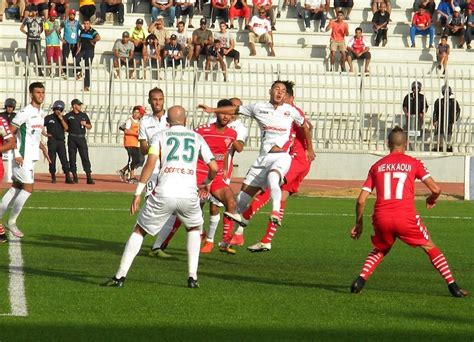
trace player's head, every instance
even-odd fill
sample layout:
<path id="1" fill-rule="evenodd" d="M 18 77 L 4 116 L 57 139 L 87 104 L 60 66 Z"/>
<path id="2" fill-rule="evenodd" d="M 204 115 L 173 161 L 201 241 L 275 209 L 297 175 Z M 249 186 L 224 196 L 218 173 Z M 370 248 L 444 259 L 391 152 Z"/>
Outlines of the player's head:
<path id="1" fill-rule="evenodd" d="M 168 113 L 167 120 L 170 125 L 171 126 L 175 126 L 179 125 L 184 126 L 186 125 L 186 113 L 185 109 L 181 106 L 177 105 L 179 106 L 173 106 L 169 108 Z"/>
<path id="2" fill-rule="evenodd" d="M 242 105 L 242 101 L 239 98 L 235 97 L 233 98 L 231 98 L 229 99 L 233 106 L 238 107 Z"/>
<path id="3" fill-rule="evenodd" d="M 16 100 L 12 98 L 7 98 L 4 103 L 4 107 L 7 113 L 9 114 L 15 110 L 16 106 Z"/>
<path id="4" fill-rule="evenodd" d="M 273 104 L 279 105 L 283 103 L 287 94 L 286 86 L 284 82 L 285 81 L 276 80 L 278 81 L 273 82 L 273 83 L 270 89 L 270 102 Z"/>
<path id="5" fill-rule="evenodd" d="M 227 124 L 231 122 L 232 118 L 233 115 L 229 114 L 216 113 L 217 122 L 217 126 L 223 127 L 227 125 Z M 221 107 L 232 106 L 232 102 L 230 100 L 226 99 L 221 99 L 223 100 L 218 101 L 217 106 L 219 108 Z"/>
<path id="6" fill-rule="evenodd" d="M 388 146 L 390 150 L 391 151 L 396 150 L 401 151 L 405 151 L 406 146 L 407 142 L 407 135 L 405 131 L 400 127 L 399 126 L 395 126 L 391 131 L 388 136 Z"/>
<path id="7" fill-rule="evenodd" d="M 294 100 L 294 87 L 295 83 L 291 81 L 283 81 L 286 87 L 287 95 L 285 99 L 285 102 L 291 104 L 293 104 Z"/>
<path id="8" fill-rule="evenodd" d="M 163 91 L 159 88 L 155 87 L 149 91 L 148 99 L 148 103 L 150 104 L 153 114 L 157 114 L 163 111 L 164 103 L 164 95 Z"/>
<path id="9" fill-rule="evenodd" d="M 34 82 L 29 85 L 29 91 L 31 99 L 33 104 L 40 105 L 43 103 L 45 95 L 45 88 L 42 82 Z"/>

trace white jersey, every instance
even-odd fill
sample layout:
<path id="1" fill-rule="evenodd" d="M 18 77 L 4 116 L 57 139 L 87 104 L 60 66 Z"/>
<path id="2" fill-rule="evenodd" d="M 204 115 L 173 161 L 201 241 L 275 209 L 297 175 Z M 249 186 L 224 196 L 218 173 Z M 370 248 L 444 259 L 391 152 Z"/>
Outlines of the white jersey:
<path id="1" fill-rule="evenodd" d="M 293 141 L 292 134 L 292 125 L 294 121 L 300 127 L 304 122 L 305 118 L 292 106 L 286 103 L 279 106 L 275 109 L 271 103 L 267 102 L 240 106 L 238 110 L 240 114 L 252 117 L 256 120 L 259 125 L 261 132 L 261 141 L 260 156 L 267 154 L 273 146 L 277 146 L 283 150 L 288 151 Z"/>
<path id="2" fill-rule="evenodd" d="M 39 160 L 39 147 L 41 140 L 41 134 L 44 124 L 44 112 L 40 109 L 35 108 L 30 104 L 19 111 L 12 121 L 12 125 L 18 127 L 17 136 L 17 148 L 20 154 L 23 158 L 24 162 L 35 162 Z"/>
<path id="3" fill-rule="evenodd" d="M 149 144 L 153 136 L 157 133 L 161 131 L 170 127 L 167 121 L 167 112 L 165 112 L 163 116 L 159 119 L 152 114 L 148 115 L 144 117 L 140 120 L 139 131 L 139 135 L 138 140 L 146 140 Z"/>
<path id="4" fill-rule="evenodd" d="M 196 171 L 197 163 L 199 156 L 208 165 L 214 157 L 203 137 L 197 133 L 182 126 L 172 126 L 170 129 L 160 132 L 153 136 L 150 147 L 149 153 L 159 155 L 161 166 L 158 177 L 157 185 L 154 190 L 154 194 L 158 197 L 191 198 L 197 197 L 197 182 Z"/>

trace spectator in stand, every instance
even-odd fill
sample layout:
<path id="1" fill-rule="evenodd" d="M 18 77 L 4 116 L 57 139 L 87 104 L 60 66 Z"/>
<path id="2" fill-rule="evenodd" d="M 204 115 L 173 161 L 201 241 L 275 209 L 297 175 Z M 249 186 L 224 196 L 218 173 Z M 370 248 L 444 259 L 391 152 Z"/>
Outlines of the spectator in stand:
<path id="1" fill-rule="evenodd" d="M 338 14 L 341 10 L 342 12 L 342 8 L 345 8 L 347 12 L 346 11 L 345 18 L 346 20 L 350 20 L 350 14 L 352 10 L 353 6 L 353 0 L 334 0 L 334 6 L 336 14 Z"/>
<path id="2" fill-rule="evenodd" d="M 188 16 L 188 28 L 195 28 L 192 24 L 192 19 L 194 15 L 194 10 L 195 0 L 176 0 L 175 4 L 176 8 L 176 17 L 178 21 L 184 21 L 185 23 L 185 16 Z"/>
<path id="3" fill-rule="evenodd" d="M 124 5 L 121 0 L 102 0 L 102 2 L 100 5 L 100 17 L 98 21 L 97 20 L 97 24 L 103 24 L 105 21 L 106 13 L 117 13 L 118 15 L 118 23 L 121 27 L 124 23 Z"/>
<path id="4" fill-rule="evenodd" d="M 461 11 L 460 7 L 455 7 L 453 15 L 447 23 L 443 34 L 447 36 L 454 36 L 458 37 L 459 43 L 459 48 L 463 48 L 465 36 L 465 31 L 464 27 L 465 21 L 464 16 L 459 12 Z"/>
<path id="5" fill-rule="evenodd" d="M 114 54 L 113 65 L 115 69 L 115 77 L 120 79 L 120 71 L 122 66 L 125 66 L 128 71 L 128 77 L 133 79 L 133 74 L 135 69 L 134 62 L 134 54 L 135 48 L 134 44 L 130 40 L 130 33 L 126 31 L 122 33 L 122 39 L 118 39 L 115 43 L 113 49 Z"/>
<path id="6" fill-rule="evenodd" d="M 96 10 L 96 5 L 95 0 L 79 0 L 79 11 L 81 14 L 83 18 L 82 22 L 86 21 L 90 22 L 92 17 L 95 16 Z"/>
<path id="7" fill-rule="evenodd" d="M 390 19 L 390 13 L 387 12 L 387 7 L 385 3 L 381 3 L 379 11 L 375 12 L 372 20 L 374 33 L 375 33 L 375 46 L 379 46 L 382 41 L 382 46 L 386 46 L 387 42 L 387 36 L 388 26 Z"/>
<path id="8" fill-rule="evenodd" d="M 25 9 L 25 0 L 0 0 L 0 22 L 2 22 L 6 11 L 8 17 L 9 12 L 10 13 L 17 13 L 13 15 L 21 20 L 22 21 Z"/>
<path id="9" fill-rule="evenodd" d="M 414 13 L 412 21 L 412 25 L 410 28 L 411 47 L 415 47 L 415 35 L 425 35 L 429 34 L 429 48 L 433 48 L 433 41 L 435 33 L 435 29 L 432 23 L 430 15 L 426 11 L 424 7 L 420 7 L 418 12 Z"/>
<path id="10" fill-rule="evenodd" d="M 334 69 L 336 57 L 336 52 L 339 51 L 340 53 L 340 59 L 341 71 L 345 71 L 346 51 L 345 36 L 348 36 L 348 24 L 344 20 L 344 13 L 341 11 L 337 11 L 337 20 L 330 20 L 326 28 L 326 32 L 331 30 L 330 45 L 330 57 L 331 71 L 335 70 Z"/>
<path id="11" fill-rule="evenodd" d="M 46 64 L 50 67 L 49 71 L 52 78 L 56 75 L 52 63 L 54 62 L 58 67 L 58 74 L 62 73 L 61 60 L 62 53 L 61 52 L 60 29 L 60 22 L 57 18 L 57 14 L 55 10 L 51 10 L 49 13 L 49 18 L 44 22 L 44 26 L 46 46 Z"/>
<path id="12" fill-rule="evenodd" d="M 157 20 L 158 16 L 167 17 L 168 17 L 168 24 L 169 28 L 174 26 L 174 22 L 176 15 L 176 8 L 174 5 L 174 1 L 172 0 L 151 0 L 151 9 L 152 21 L 154 22 Z"/>
<path id="13" fill-rule="evenodd" d="M 35 5 L 30 5 L 26 8 L 28 9 L 29 16 L 25 18 L 21 26 L 20 31 L 27 35 L 26 46 L 26 54 L 29 62 L 34 62 L 37 66 L 37 71 L 39 76 L 43 76 L 43 69 L 42 71 L 43 60 L 41 52 L 41 34 L 43 31 L 43 26 L 44 20 L 40 17 L 37 16 L 38 11 Z M 35 55 L 36 57 L 36 64 L 35 61 Z"/>
<path id="14" fill-rule="evenodd" d="M 163 17 L 158 17 L 156 21 L 151 24 L 148 28 L 148 32 L 154 34 L 156 37 L 159 45 L 161 49 L 169 42 L 170 34 L 170 33 L 164 26 L 164 24 Z"/>
<path id="15" fill-rule="evenodd" d="M 223 55 L 226 57 L 232 58 L 234 62 L 235 69 L 241 69 L 241 66 L 239 64 L 240 57 L 240 53 L 235 48 L 235 38 L 233 34 L 227 30 L 227 25 L 224 21 L 219 24 L 220 31 L 214 35 L 215 39 L 220 40 L 223 51 Z"/>
<path id="16" fill-rule="evenodd" d="M 142 54 L 143 49 L 145 41 L 146 41 L 146 34 L 144 29 L 143 28 L 143 19 L 139 18 L 136 22 L 135 26 L 130 30 L 130 39 L 134 46 L 134 56 L 140 60 L 143 55 Z"/>
<path id="17" fill-rule="evenodd" d="M 90 91 L 90 67 L 92 63 L 94 56 L 95 45 L 101 38 L 97 31 L 91 27 L 91 21 L 84 20 L 83 24 L 83 28 L 80 32 L 78 43 L 78 48 L 76 56 L 76 79 L 78 80 L 82 78 L 82 73 L 80 68 L 80 64 L 81 60 L 84 60 L 85 68 L 84 91 Z"/>
<path id="18" fill-rule="evenodd" d="M 4 103 L 4 107 L 5 111 L 0 113 L 0 117 L 4 118 L 7 122 L 9 124 L 11 124 L 12 119 L 16 116 L 15 108 L 17 103 L 15 99 L 11 98 L 7 98 Z"/>
<path id="19" fill-rule="evenodd" d="M 36 5 L 38 13 L 38 16 L 43 18 L 45 20 L 49 19 L 48 18 L 49 9 L 48 0 L 39 0 L 31 1 L 31 2 L 27 0 L 27 3 L 30 3 Z"/>
<path id="20" fill-rule="evenodd" d="M 69 12 L 69 6 L 70 8 L 69 0 L 50 0 L 49 5 L 49 10 L 55 10 L 57 14 L 62 20 L 67 20 L 66 16 Z"/>
<path id="21" fill-rule="evenodd" d="M 311 27 L 311 20 L 320 20 L 320 31 L 324 30 L 326 19 L 326 12 L 325 14 L 326 2 L 328 0 L 305 0 L 304 5 L 304 12 L 305 30 L 308 31 Z"/>
<path id="22" fill-rule="evenodd" d="M 433 17 L 436 11 L 436 5 L 434 0 L 415 0 L 413 5 L 413 9 L 416 13 L 418 11 L 420 6 L 424 7 L 427 12 L 429 13 L 433 20 Z"/>
<path id="23" fill-rule="evenodd" d="M 405 119 L 403 124 L 403 128 L 408 134 L 411 139 L 415 138 L 415 143 L 418 138 L 422 137 L 424 117 L 427 112 L 429 106 L 425 97 L 421 92 L 422 88 L 422 84 L 418 81 L 414 81 L 411 85 L 411 93 L 407 94 L 404 98 L 402 106 L 405 115 Z M 411 148 L 412 151 L 416 148 Z"/>
<path id="24" fill-rule="evenodd" d="M 157 40 L 156 36 L 153 34 L 149 34 L 146 40 L 143 51 L 143 58 L 145 67 L 150 67 L 152 70 L 152 79 L 158 78 L 158 73 L 159 73 L 158 69 L 161 65 L 161 56 L 160 47 Z M 144 77 L 146 80 L 146 73 Z"/>
<path id="25" fill-rule="evenodd" d="M 67 60 L 70 53 L 72 55 L 73 61 L 76 57 L 79 32 L 82 28 L 82 27 L 78 20 L 75 19 L 76 13 L 74 9 L 69 10 L 68 19 L 61 23 L 61 28 L 64 30 L 62 40 L 62 59 L 63 71 L 62 76 L 65 78 L 67 70 Z"/>
<path id="26" fill-rule="evenodd" d="M 455 7 L 459 4 L 453 0 L 441 0 L 437 8 L 438 20 L 441 32 L 444 30 L 450 18 L 452 17 L 454 10 Z"/>
<path id="27" fill-rule="evenodd" d="M 454 123 L 459 120 L 461 110 L 458 102 L 455 98 L 450 87 L 444 86 L 440 89 L 443 97 L 436 100 L 434 104 L 433 118 L 433 122 L 435 129 L 435 133 L 438 137 L 437 141 L 438 145 L 433 151 L 442 151 L 444 146 L 446 146 L 446 152 L 452 152 L 451 140 Z"/>
<path id="28" fill-rule="evenodd" d="M 467 49 L 469 50 L 471 49 L 471 45 L 472 39 L 474 35 L 474 10 L 468 7 L 467 11 L 468 17 L 467 15 L 466 25 L 465 38 L 467 45 Z M 469 2 L 473 4 L 474 4 L 474 1 Z"/>
<path id="29" fill-rule="evenodd" d="M 210 28 L 213 29 L 215 28 L 215 22 L 218 16 L 219 17 L 220 17 L 223 22 L 227 23 L 229 19 L 229 1 L 227 0 L 211 0 L 211 24 Z"/>
<path id="30" fill-rule="evenodd" d="M 215 39 L 212 46 L 207 50 L 205 70 L 206 70 L 205 79 L 208 80 L 209 69 L 210 70 L 213 63 L 215 63 L 220 66 L 223 73 L 224 82 L 227 82 L 226 66 L 224 62 L 224 53 L 220 39 Z"/>
<path id="31" fill-rule="evenodd" d="M 234 25 L 233 25 L 235 17 L 243 17 L 244 19 L 245 27 L 248 28 L 250 17 L 250 8 L 248 5 L 246 0 L 231 0 L 230 5 L 229 13 L 230 25 L 230 29 L 234 29 Z"/>
<path id="32" fill-rule="evenodd" d="M 200 19 L 200 27 L 193 32 L 192 36 L 192 40 L 194 49 L 194 53 L 193 58 L 197 61 L 199 61 L 200 54 L 206 56 L 208 47 L 212 45 L 213 39 L 213 35 L 210 30 L 206 28 L 207 21 L 204 17 Z"/>
<path id="33" fill-rule="evenodd" d="M 443 66 L 443 74 L 447 73 L 446 72 L 449 56 L 450 51 L 450 47 L 448 43 L 447 42 L 448 37 L 444 35 L 440 38 L 440 42 L 437 49 L 437 57 L 438 65 L 437 67 L 439 71 Z"/>
<path id="34" fill-rule="evenodd" d="M 260 13 L 260 9 L 261 9 L 265 10 L 265 15 L 266 17 L 270 18 L 271 24 L 271 31 L 275 31 L 276 18 L 275 15 L 273 8 L 272 0 L 253 0 L 253 17 L 258 17 Z"/>
<path id="35" fill-rule="evenodd" d="M 352 61 L 362 59 L 365 61 L 365 65 L 364 72 L 369 74 L 369 66 L 371 58 L 371 53 L 369 52 L 370 48 L 366 39 L 362 34 L 362 28 L 358 27 L 355 30 L 355 36 L 351 37 L 347 45 L 348 52 L 347 56 L 347 60 L 349 67 L 349 72 L 353 72 L 353 65 Z"/>
<path id="36" fill-rule="evenodd" d="M 271 23 L 266 16 L 267 11 L 263 8 L 258 11 L 259 15 L 254 15 L 251 19 L 249 26 L 249 40 L 250 56 L 255 56 L 256 52 L 255 43 L 260 43 L 267 44 L 269 49 L 269 56 L 275 56 L 274 46 L 273 41 L 273 36 L 271 28 Z"/>
<path id="37" fill-rule="evenodd" d="M 132 114 L 123 125 L 119 128 L 124 131 L 124 143 L 123 143 L 128 155 L 128 162 L 122 169 L 118 171 L 121 181 L 135 184 L 139 182 L 135 176 L 135 170 L 144 164 L 144 156 L 140 153 L 138 137 L 139 135 L 139 126 L 141 118 L 145 115 L 145 108 L 142 106 L 135 106 L 133 109 Z"/>
<path id="38" fill-rule="evenodd" d="M 168 67 L 173 67 L 175 68 L 182 64 L 183 57 L 182 52 L 182 48 L 177 42 L 177 36 L 173 34 L 172 34 L 170 38 L 169 43 L 165 45 L 164 50 L 164 56 L 165 66 Z"/>
<path id="39" fill-rule="evenodd" d="M 384 4 L 386 5 L 386 9 L 388 13 L 391 13 L 392 9 L 391 2 L 390 0 L 372 0 L 371 5 L 371 9 L 373 14 L 380 10 L 382 4 Z"/>
<path id="40" fill-rule="evenodd" d="M 191 62 L 193 54 L 192 37 L 192 33 L 188 31 L 185 30 L 185 24 L 183 21 L 179 21 L 177 25 L 177 31 L 173 32 L 173 34 L 175 34 L 177 38 L 177 43 L 181 46 L 182 50 L 183 59 L 184 65 Z"/>

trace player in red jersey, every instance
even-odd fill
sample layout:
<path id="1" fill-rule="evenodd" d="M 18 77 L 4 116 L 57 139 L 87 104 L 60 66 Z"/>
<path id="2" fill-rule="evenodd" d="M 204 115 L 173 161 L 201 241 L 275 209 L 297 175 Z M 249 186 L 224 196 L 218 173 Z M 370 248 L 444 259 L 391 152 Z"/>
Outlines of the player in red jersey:
<path id="1" fill-rule="evenodd" d="M 448 285 L 449 292 L 455 297 L 467 297 L 467 292 L 459 287 L 452 276 L 449 266 L 444 256 L 431 239 L 422 219 L 417 215 L 414 203 L 414 184 L 416 179 L 420 179 L 432 193 L 426 199 L 426 205 L 428 209 L 434 207 L 441 191 L 422 162 L 405 154 L 407 139 L 406 133 L 399 127 L 395 127 L 390 133 L 388 139 L 389 155 L 376 162 L 371 168 L 356 203 L 356 222 L 351 231 L 351 237 L 356 240 L 360 238 L 363 230 L 363 213 L 367 198 L 375 187 L 377 196 L 372 219 L 375 234 L 371 237 L 374 249 L 369 253 L 358 278 L 352 283 L 351 292 L 358 293 L 362 290 L 367 280 L 384 257 L 390 250 L 397 238 L 413 247 L 421 247 L 429 257 L 433 265 L 437 269 Z"/>
<path id="2" fill-rule="evenodd" d="M 291 165 L 289 170 L 285 177 L 285 183 L 281 186 L 282 196 L 280 210 L 281 217 L 283 218 L 286 201 L 289 196 L 298 193 L 300 185 L 310 170 L 312 162 L 315 156 L 313 146 L 308 146 L 305 134 L 302 128 L 295 125 L 293 125 L 295 137 L 293 144 L 290 150 L 290 154 L 292 158 Z M 248 251 L 255 252 L 267 251 L 271 250 L 271 243 L 278 227 L 275 223 L 269 221 L 267 224 L 266 232 L 263 238 L 255 244 L 248 247 Z M 267 189 L 256 196 L 247 209 L 242 214 L 243 218 L 248 222 L 270 199 L 270 193 Z M 287 96 L 285 102 L 291 105 L 297 109 L 303 117 L 305 117 L 303 111 L 294 105 L 294 83 L 286 80 Z M 244 245 L 243 231 L 243 227 L 239 227 L 229 243 L 232 245 Z M 305 119 L 305 124 L 308 128 L 310 135 L 313 127 L 309 121 Z"/>
<path id="3" fill-rule="evenodd" d="M 15 147 L 15 140 L 9 126 L 8 122 L 2 117 L 0 117 L 0 159 L 1 157 L 1 153 L 11 150 Z M 0 222 L 0 243 L 3 243 L 7 241 L 6 233 L 4 227 Z M 3 162 L 4 161 L 0 160 L 0 180 L 2 180 L 4 176 L 4 171 Z"/>

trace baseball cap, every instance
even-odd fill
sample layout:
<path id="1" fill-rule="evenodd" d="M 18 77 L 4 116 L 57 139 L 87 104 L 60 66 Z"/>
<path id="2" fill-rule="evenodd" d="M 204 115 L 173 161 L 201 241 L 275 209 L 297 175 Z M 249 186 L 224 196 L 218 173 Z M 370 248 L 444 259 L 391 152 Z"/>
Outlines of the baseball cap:
<path id="1" fill-rule="evenodd" d="M 200 19 L 200 24 L 207 24 L 207 22 L 206 17 L 205 19 L 204 17 Z"/>
<path id="2" fill-rule="evenodd" d="M 170 39 L 172 40 L 176 40 L 177 38 L 176 34 L 171 34 Z"/>
<path id="3" fill-rule="evenodd" d="M 145 114 L 145 108 L 143 106 L 139 105 L 138 105 L 134 107 L 133 106 L 133 111 L 138 110 L 142 116 L 143 115 Z"/>
<path id="4" fill-rule="evenodd" d="M 454 7 L 454 12 L 461 12 L 461 8 L 459 6 L 455 6 L 457 7 Z"/>
<path id="5" fill-rule="evenodd" d="M 11 107 L 16 108 L 16 100 L 12 98 L 7 98 L 4 103 L 4 108 Z"/>
<path id="6" fill-rule="evenodd" d="M 122 33 L 122 37 L 130 37 L 130 36 L 129 32 L 125 31 Z"/>
<path id="7" fill-rule="evenodd" d="M 83 103 L 78 99 L 74 99 L 71 101 L 71 105 L 82 105 Z"/>
<path id="8" fill-rule="evenodd" d="M 136 20 L 136 24 L 143 24 L 144 23 L 143 19 L 140 18 Z"/>
<path id="9" fill-rule="evenodd" d="M 53 103 L 52 107 L 53 111 L 55 109 L 60 109 L 61 111 L 64 110 L 65 106 L 65 103 L 63 101 L 59 100 L 58 100 Z"/>
<path id="10" fill-rule="evenodd" d="M 76 10 L 75 9 L 71 9 L 70 11 L 69 9 L 69 14 L 73 14 L 76 15 Z"/>

